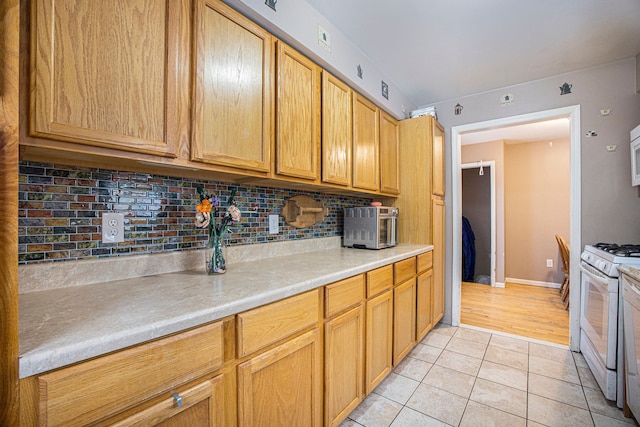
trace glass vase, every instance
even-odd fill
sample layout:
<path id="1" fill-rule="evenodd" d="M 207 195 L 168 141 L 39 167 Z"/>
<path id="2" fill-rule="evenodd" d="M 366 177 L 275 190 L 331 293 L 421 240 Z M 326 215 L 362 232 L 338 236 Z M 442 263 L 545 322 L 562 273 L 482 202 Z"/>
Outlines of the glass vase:
<path id="1" fill-rule="evenodd" d="M 207 274 L 211 275 L 218 274 L 224 274 L 226 270 L 225 252 L 224 237 L 214 234 L 210 237 L 209 246 L 206 256 L 206 266 Z"/>

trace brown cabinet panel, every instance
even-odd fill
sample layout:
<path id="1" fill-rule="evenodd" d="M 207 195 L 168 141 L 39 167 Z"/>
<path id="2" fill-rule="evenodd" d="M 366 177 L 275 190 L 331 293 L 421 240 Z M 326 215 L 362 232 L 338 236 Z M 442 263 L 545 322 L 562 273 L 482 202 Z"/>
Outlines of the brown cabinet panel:
<path id="1" fill-rule="evenodd" d="M 367 301 L 366 310 L 366 347 L 365 370 L 365 392 L 367 395 L 373 391 L 391 371 L 393 367 L 393 291 L 390 290 Z"/>
<path id="2" fill-rule="evenodd" d="M 273 93 L 274 40 L 268 32 L 217 0 L 196 0 L 194 29 L 195 49 L 192 146 L 191 160 L 218 165 L 268 172 L 271 167 L 271 152 L 273 109 L 272 103 Z"/>
<path id="3" fill-rule="evenodd" d="M 322 181 L 343 186 L 351 186 L 351 168 L 353 131 L 352 126 L 352 91 L 349 86 L 339 80 L 326 71 L 322 71 Z"/>
<path id="4" fill-rule="evenodd" d="M 394 295 L 393 299 L 394 305 L 394 328 L 393 363 L 395 367 L 411 350 L 415 344 L 416 312 L 416 280 L 413 278 L 394 288 Z"/>
<path id="5" fill-rule="evenodd" d="M 398 122 L 387 113 L 380 111 L 380 191 L 384 193 L 393 194 L 398 194 L 400 191 L 399 176 L 399 128 Z"/>
<path id="6" fill-rule="evenodd" d="M 434 247 L 433 254 L 433 319 L 434 326 L 444 316 L 445 292 L 444 267 L 445 245 L 445 203 L 441 198 L 434 197 L 432 201 L 433 237 L 433 243 Z"/>
<path id="7" fill-rule="evenodd" d="M 353 100 L 353 162 L 352 171 L 353 187 L 366 190 L 379 191 L 380 185 L 379 144 L 379 112 L 377 107 L 371 102 L 357 93 L 354 93 Z"/>
<path id="8" fill-rule="evenodd" d="M 389 290 L 394 286 L 393 275 L 393 265 L 387 265 L 366 273 L 367 279 L 367 297 L 370 298 L 375 296 L 382 292 Z"/>
<path id="9" fill-rule="evenodd" d="M 351 277 L 329 285 L 325 286 L 325 307 L 326 317 L 329 318 L 346 309 L 362 302 L 365 298 L 364 275 L 360 275 Z"/>
<path id="10" fill-rule="evenodd" d="M 317 328 L 284 343 L 243 363 L 238 366 L 238 426 L 247 427 L 260 425 L 269 426 L 321 426 L 323 417 L 322 410 L 322 365 L 321 338 Z"/>
<path id="11" fill-rule="evenodd" d="M 262 348 L 275 343 L 305 329 L 310 328 L 317 324 L 319 320 L 319 290 L 314 290 L 260 307 L 237 315 L 237 331 L 238 357 L 243 357 Z"/>
<path id="12" fill-rule="evenodd" d="M 186 0 L 142 0 L 135 2 L 120 0 L 101 2 L 82 0 L 67 2 L 51 0 L 37 0 L 32 2 L 32 11 L 30 129 L 31 135 L 83 144 L 172 157 L 176 157 L 179 139 L 188 137 L 190 39 L 189 32 L 190 2 Z"/>
<path id="13" fill-rule="evenodd" d="M 415 277 L 416 271 L 416 257 L 412 257 L 405 260 L 400 261 L 396 262 L 393 266 L 394 274 L 394 284 L 396 285 L 400 284 L 409 279 Z"/>
<path id="14" fill-rule="evenodd" d="M 422 273 L 417 277 L 416 290 L 416 341 L 419 342 L 432 328 L 434 326 L 432 313 L 433 299 L 433 270 L 429 270 Z"/>
<path id="15" fill-rule="evenodd" d="M 364 346 L 364 307 L 362 304 L 327 322 L 325 328 L 325 425 L 337 427 L 348 415 L 363 400 Z"/>
<path id="16" fill-rule="evenodd" d="M 432 194 L 440 196 L 445 196 L 445 152 L 444 129 L 437 121 L 433 120 L 432 127 L 433 125 L 433 132 L 432 139 L 433 137 L 432 162 Z"/>
<path id="17" fill-rule="evenodd" d="M 278 40 L 277 48 L 276 149 L 276 174 L 314 180 L 319 180 L 320 160 L 320 87 L 321 83 L 320 68 L 306 57 L 282 42 Z"/>

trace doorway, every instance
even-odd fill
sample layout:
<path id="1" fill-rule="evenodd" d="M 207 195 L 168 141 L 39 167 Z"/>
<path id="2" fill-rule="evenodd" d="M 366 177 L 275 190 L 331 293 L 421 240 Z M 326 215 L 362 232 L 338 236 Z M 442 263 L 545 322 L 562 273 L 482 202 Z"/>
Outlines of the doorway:
<path id="1" fill-rule="evenodd" d="M 496 282 L 496 210 L 495 187 L 495 160 L 467 163 L 461 164 L 462 174 L 461 190 L 462 204 L 462 216 L 467 222 L 466 227 L 470 228 L 474 241 L 474 248 L 473 253 L 474 257 L 473 268 L 469 267 L 465 270 L 465 266 L 470 264 L 465 255 L 465 223 L 463 222 L 462 236 L 463 240 L 462 275 L 462 280 L 487 284 L 491 286 L 500 286 Z M 488 283 L 485 283 L 485 278 L 488 278 Z"/>
<path id="2" fill-rule="evenodd" d="M 451 138 L 451 162 L 450 166 L 452 171 L 451 230 L 451 262 L 447 264 L 451 266 L 451 321 L 454 326 L 460 325 L 461 281 L 461 249 L 462 213 L 461 180 L 461 143 L 462 135 L 469 133 L 543 121 L 561 118 L 569 119 L 570 139 L 570 213 L 571 220 L 569 242 L 571 253 L 570 266 L 578 266 L 579 262 L 579 256 L 581 244 L 580 237 L 580 107 L 576 105 L 556 109 L 487 121 L 452 127 Z M 580 305 L 579 287 L 573 286 L 570 290 L 569 333 L 571 350 L 579 350 L 579 315 Z M 579 269 L 572 267 L 570 271 L 570 282 L 579 283 Z"/>

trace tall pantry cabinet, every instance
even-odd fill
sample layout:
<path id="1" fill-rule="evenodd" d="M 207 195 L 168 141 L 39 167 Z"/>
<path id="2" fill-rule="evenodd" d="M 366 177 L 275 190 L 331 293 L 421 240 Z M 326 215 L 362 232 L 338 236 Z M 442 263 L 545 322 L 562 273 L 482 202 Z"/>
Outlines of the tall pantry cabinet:
<path id="1" fill-rule="evenodd" d="M 400 193 L 394 205 L 399 208 L 398 237 L 400 242 L 416 244 L 430 244 L 434 246 L 433 255 L 432 320 L 434 325 L 444 316 L 444 264 L 445 242 L 445 210 L 444 197 L 445 193 L 444 158 L 444 129 L 431 115 L 419 117 L 400 121 L 400 139 L 402 143 L 400 154 Z"/>

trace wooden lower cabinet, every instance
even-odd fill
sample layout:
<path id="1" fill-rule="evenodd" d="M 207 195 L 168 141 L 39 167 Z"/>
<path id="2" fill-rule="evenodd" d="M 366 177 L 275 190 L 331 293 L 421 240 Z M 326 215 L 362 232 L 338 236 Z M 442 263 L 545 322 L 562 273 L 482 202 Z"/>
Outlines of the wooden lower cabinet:
<path id="1" fill-rule="evenodd" d="M 361 304 L 325 323 L 325 426 L 337 426 L 347 417 L 352 410 L 356 408 L 363 398 L 364 348 L 364 322 L 365 316 L 364 305 Z"/>
<path id="2" fill-rule="evenodd" d="M 157 426 L 168 427 L 180 427 L 184 426 L 197 427 L 221 427 L 225 426 L 224 417 L 224 393 L 223 376 L 219 375 L 211 380 L 207 380 L 202 383 L 174 395 L 113 425 L 113 427 Z"/>
<path id="3" fill-rule="evenodd" d="M 416 289 L 416 341 L 419 342 L 434 326 L 432 311 L 433 297 L 432 298 L 433 288 L 433 270 L 429 268 L 429 270 L 419 274 L 417 278 Z"/>
<path id="4" fill-rule="evenodd" d="M 412 349 L 416 342 L 415 338 L 416 318 L 416 282 L 415 277 L 396 286 L 393 291 L 394 315 L 393 363 L 395 367 Z"/>
<path id="5" fill-rule="evenodd" d="M 381 294 L 368 300 L 366 304 L 366 347 L 365 370 L 365 395 L 371 393 L 391 371 L 393 366 L 393 291 L 389 290 Z"/>
<path id="6" fill-rule="evenodd" d="M 238 366 L 238 426 L 322 426 L 322 362 L 321 339 L 319 329 L 313 329 L 274 348 L 251 358 Z"/>
<path id="7" fill-rule="evenodd" d="M 436 290 L 429 258 L 417 257 L 395 263 L 229 317 L 198 328 L 53 371 L 21 380 L 21 425 L 64 426 L 99 425 L 134 426 L 304 426 L 339 425 L 415 346 L 416 340 L 424 336 L 437 320 L 438 311 L 442 311 L 441 292 Z"/>

